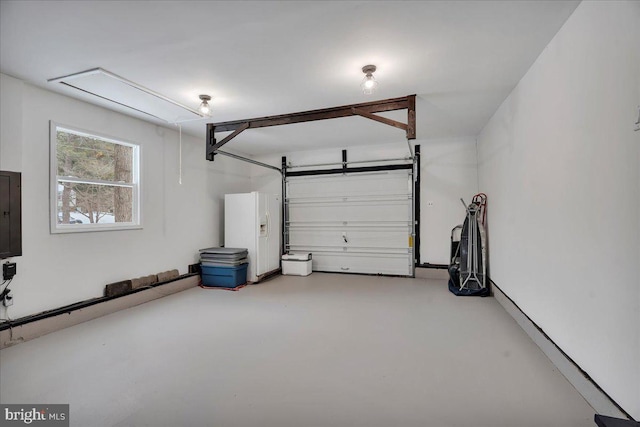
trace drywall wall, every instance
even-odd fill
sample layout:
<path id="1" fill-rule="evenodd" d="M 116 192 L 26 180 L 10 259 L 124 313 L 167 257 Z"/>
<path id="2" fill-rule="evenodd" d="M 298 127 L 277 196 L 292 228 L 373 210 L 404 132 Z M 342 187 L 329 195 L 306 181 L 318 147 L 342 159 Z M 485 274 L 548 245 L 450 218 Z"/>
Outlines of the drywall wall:
<path id="1" fill-rule="evenodd" d="M 420 142 L 421 152 L 421 262 L 435 264 L 449 264 L 451 231 L 455 226 L 463 223 L 466 213 L 461 198 L 468 204 L 478 191 L 477 180 L 477 163 L 475 138 L 449 138 L 447 139 L 434 139 Z"/>
<path id="2" fill-rule="evenodd" d="M 449 264 L 451 229 L 464 220 L 465 212 L 459 198 L 463 198 L 468 203 L 477 190 L 476 148 L 475 137 L 420 140 L 411 141 L 413 146 L 418 143 L 421 147 L 421 230 L 420 263 Z M 406 140 L 382 145 L 366 145 L 347 148 L 349 161 L 356 161 L 384 159 L 400 159 L 410 156 Z M 310 151 L 295 151 L 284 154 L 292 165 L 316 164 L 342 161 L 341 149 L 323 149 Z M 259 191 L 281 193 L 281 183 L 280 176 L 277 172 L 255 166 L 252 173 L 253 187 Z M 255 159 L 280 168 L 282 156 L 266 156 Z M 365 166 L 370 164 L 352 165 Z"/>
<path id="3" fill-rule="evenodd" d="M 21 164 L 22 152 L 22 116 L 23 96 L 22 98 L 23 84 L 21 81 L 0 73 L 0 111 L 2 118 L 0 129 L 0 170 L 6 170 L 19 172 L 19 168 Z"/>
<path id="4" fill-rule="evenodd" d="M 582 2 L 485 127 L 478 138 L 479 176 L 480 189 L 489 195 L 488 213 L 491 277 L 547 334 L 619 404 L 636 419 L 640 419 L 640 174 L 640 133 L 633 130 L 640 98 L 640 2 Z"/>
<path id="5" fill-rule="evenodd" d="M 18 272 L 11 286 L 16 303 L 8 309 L 12 319 L 102 295 L 104 284 L 176 268 L 186 274 L 188 265 L 197 262 L 199 249 L 222 243 L 224 193 L 250 191 L 249 167 L 220 157 L 213 163 L 205 161 L 204 140 L 182 134 L 183 184 L 178 184 L 179 170 L 179 139 L 177 129 L 162 127 L 26 84 L 9 76 L 1 75 L 2 91 L 0 114 L 2 132 L 0 167 L 22 172 L 22 192 L 23 256 L 14 258 Z M 142 203 L 143 229 L 51 235 L 49 231 L 49 120 L 140 143 L 141 147 Z"/>

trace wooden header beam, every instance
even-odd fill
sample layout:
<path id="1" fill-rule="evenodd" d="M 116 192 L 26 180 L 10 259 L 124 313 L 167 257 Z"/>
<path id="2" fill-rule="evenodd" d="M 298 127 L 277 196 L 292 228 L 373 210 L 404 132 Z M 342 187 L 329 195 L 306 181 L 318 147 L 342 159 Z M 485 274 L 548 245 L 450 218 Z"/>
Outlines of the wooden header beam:
<path id="1" fill-rule="evenodd" d="M 216 151 L 244 130 L 265 127 L 314 121 L 352 116 L 357 115 L 389 125 L 406 131 L 406 136 L 408 140 L 416 138 L 415 94 L 409 96 L 357 104 L 273 116 L 269 116 L 244 120 L 232 121 L 207 124 L 207 147 L 206 154 L 207 160 L 213 161 Z M 400 110 L 407 109 L 407 124 L 375 115 L 372 113 Z M 232 131 L 234 132 L 219 142 L 216 142 L 215 133 Z"/>

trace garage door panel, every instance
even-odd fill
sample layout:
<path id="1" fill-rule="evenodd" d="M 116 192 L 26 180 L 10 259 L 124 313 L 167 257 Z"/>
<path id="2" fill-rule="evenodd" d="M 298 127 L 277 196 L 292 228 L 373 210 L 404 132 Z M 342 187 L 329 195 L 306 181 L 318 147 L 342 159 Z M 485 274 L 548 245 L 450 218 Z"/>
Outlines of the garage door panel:
<path id="1" fill-rule="evenodd" d="M 382 196 L 403 194 L 410 195 L 412 191 L 412 187 L 407 182 L 406 177 L 407 173 L 399 173 L 382 172 L 378 173 L 354 174 L 343 175 L 310 177 L 288 181 L 287 195 L 292 199 L 300 197 L 305 198 L 330 197 L 363 196 L 378 197 Z"/>
<path id="2" fill-rule="evenodd" d="M 313 256 L 313 269 L 319 271 L 398 275 L 411 275 L 413 271 L 413 252 L 411 235 L 413 231 L 412 175 L 408 169 L 375 173 L 287 178 L 287 220 L 288 240 L 287 249 L 291 252 L 311 252 Z"/>
<path id="3" fill-rule="evenodd" d="M 292 224 L 299 221 L 304 222 L 315 222 L 334 221 L 345 222 L 374 221 L 383 222 L 390 219 L 403 219 L 408 222 L 411 217 L 411 208 L 409 202 L 393 202 L 385 204 L 371 203 L 347 204 L 321 204 L 305 205 L 299 204 L 289 205 L 289 220 Z"/>
<path id="4" fill-rule="evenodd" d="M 378 248 L 401 249 L 407 250 L 408 243 L 408 239 L 411 233 L 410 229 L 405 226 L 404 228 L 378 229 L 349 230 L 329 229 L 295 229 L 295 232 L 290 233 L 290 238 L 289 242 L 291 246 L 303 246 L 313 241 L 316 245 L 338 248 Z"/>
<path id="5" fill-rule="evenodd" d="M 316 271 L 371 274 L 398 275 L 406 275 L 409 268 L 407 254 L 388 255 L 390 254 L 355 254 L 333 253 L 318 253 L 313 255 L 312 268 Z"/>

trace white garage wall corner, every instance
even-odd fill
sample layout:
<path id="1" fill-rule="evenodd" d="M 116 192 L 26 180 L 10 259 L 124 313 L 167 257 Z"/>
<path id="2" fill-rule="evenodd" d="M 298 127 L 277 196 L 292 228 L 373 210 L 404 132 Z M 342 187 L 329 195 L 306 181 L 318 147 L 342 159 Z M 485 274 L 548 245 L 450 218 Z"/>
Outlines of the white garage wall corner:
<path id="1" fill-rule="evenodd" d="M 625 410 L 635 418 L 640 419 L 640 237 L 640 132 L 633 131 L 640 95 L 640 2 L 582 2 L 481 132 L 478 142 L 480 188 L 489 195 L 488 218 L 492 280 Z"/>
<path id="2" fill-rule="evenodd" d="M 251 173 L 252 191 L 257 191 L 265 193 L 276 194 L 281 195 L 282 191 L 282 176 L 278 171 L 255 165 L 251 165 Z M 252 158 L 263 163 L 279 168 L 281 168 L 282 156 L 280 155 L 270 155 L 266 156 L 260 156 Z"/>
<path id="3" fill-rule="evenodd" d="M 465 209 L 460 200 L 462 198 L 468 205 L 474 195 L 478 193 L 476 140 L 474 136 L 457 138 L 434 139 L 415 142 L 421 146 L 421 244 L 420 252 L 421 263 L 440 264 L 449 265 L 451 231 L 455 226 L 463 223 L 466 213 Z"/>
<path id="4" fill-rule="evenodd" d="M 3 76 L 3 83 L 9 81 L 20 94 L 11 96 L 22 103 L 22 122 L 15 122 L 16 111 L 4 109 L 5 100 L 4 91 L 2 98 L 2 153 L 10 150 L 14 165 L 3 159 L 2 167 L 22 171 L 23 256 L 13 258 L 19 268 L 12 285 L 15 304 L 8 310 L 13 319 L 103 295 L 104 286 L 108 283 L 155 273 L 175 268 L 186 274 L 188 265 L 198 261 L 198 249 L 222 243 L 223 199 L 225 193 L 247 191 L 250 187 L 250 169 L 243 165 L 230 164 L 229 159 L 217 158 L 214 163 L 206 161 L 204 140 L 182 133 L 182 186 L 179 182 L 179 137 L 177 128 L 159 126 L 61 95 Z M 49 230 L 49 120 L 127 140 L 141 145 L 141 165 L 143 229 L 51 235 Z"/>

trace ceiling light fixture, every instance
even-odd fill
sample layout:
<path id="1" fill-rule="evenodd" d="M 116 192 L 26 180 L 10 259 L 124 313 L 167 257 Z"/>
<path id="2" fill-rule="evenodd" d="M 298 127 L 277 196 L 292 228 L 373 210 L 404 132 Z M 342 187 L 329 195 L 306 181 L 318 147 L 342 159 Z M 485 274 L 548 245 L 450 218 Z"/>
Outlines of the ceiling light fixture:
<path id="1" fill-rule="evenodd" d="M 361 87 L 365 95 L 370 95 L 377 89 L 378 83 L 373 75 L 376 70 L 376 65 L 367 65 L 362 68 L 362 72 L 366 75 L 365 76 L 361 84 Z"/>
<path id="2" fill-rule="evenodd" d="M 207 95 L 199 95 L 199 99 L 202 101 L 198 109 L 204 116 L 209 117 L 212 115 L 212 108 L 208 101 L 212 100 L 211 96 Z"/>

